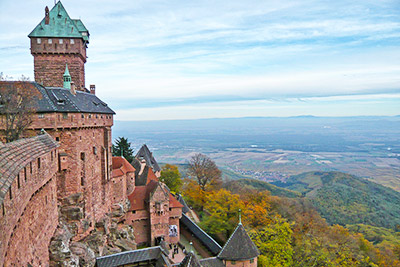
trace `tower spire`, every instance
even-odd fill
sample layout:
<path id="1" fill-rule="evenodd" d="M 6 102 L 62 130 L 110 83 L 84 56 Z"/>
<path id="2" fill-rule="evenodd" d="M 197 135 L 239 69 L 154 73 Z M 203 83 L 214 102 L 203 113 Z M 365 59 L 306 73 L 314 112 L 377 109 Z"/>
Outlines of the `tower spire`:
<path id="1" fill-rule="evenodd" d="M 67 89 L 71 89 L 71 77 L 68 69 L 68 65 L 66 62 L 66 66 L 65 71 L 63 77 L 63 87 Z"/>
<path id="2" fill-rule="evenodd" d="M 242 224 L 241 219 L 241 209 L 239 209 L 239 223 L 237 224 L 241 225 Z"/>

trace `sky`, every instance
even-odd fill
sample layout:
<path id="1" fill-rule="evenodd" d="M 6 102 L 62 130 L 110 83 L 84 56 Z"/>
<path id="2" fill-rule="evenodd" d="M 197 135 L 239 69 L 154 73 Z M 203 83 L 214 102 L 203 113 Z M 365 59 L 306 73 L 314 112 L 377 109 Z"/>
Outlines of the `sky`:
<path id="1" fill-rule="evenodd" d="M 80 18 L 91 33 L 87 52 L 88 58 L 85 69 L 86 85 L 96 84 L 96 94 L 115 111 L 117 120 L 155 120 L 270 116 L 274 117 L 307 115 L 322 116 L 387 116 L 400 115 L 400 0 L 322 1 L 310 0 L 288 1 L 254 0 L 186 1 L 172 0 L 166 1 L 140 0 L 63 0 L 63 4 L 72 19 Z M 0 73 L 16 78 L 25 75 L 33 79 L 33 58 L 30 54 L 28 35 L 43 18 L 46 4 L 51 9 L 54 5 L 54 0 L 32 0 L 26 1 L 0 0 Z"/>

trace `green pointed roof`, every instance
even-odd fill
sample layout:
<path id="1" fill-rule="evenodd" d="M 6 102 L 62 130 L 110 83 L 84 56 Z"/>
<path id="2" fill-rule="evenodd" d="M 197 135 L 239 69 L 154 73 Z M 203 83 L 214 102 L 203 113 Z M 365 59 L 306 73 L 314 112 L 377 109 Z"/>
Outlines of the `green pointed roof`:
<path id="1" fill-rule="evenodd" d="M 45 17 L 28 36 L 29 38 L 35 37 L 39 37 L 58 38 L 62 37 L 67 38 L 81 38 L 88 43 L 89 37 L 89 33 L 88 31 L 80 19 L 71 19 L 68 14 L 61 2 L 62 1 L 58 1 L 54 7 L 50 10 L 49 15 L 49 24 L 45 25 Z"/>
<path id="2" fill-rule="evenodd" d="M 68 68 L 68 64 L 66 64 L 66 66 L 65 71 L 63 76 L 70 76 L 69 69 Z"/>

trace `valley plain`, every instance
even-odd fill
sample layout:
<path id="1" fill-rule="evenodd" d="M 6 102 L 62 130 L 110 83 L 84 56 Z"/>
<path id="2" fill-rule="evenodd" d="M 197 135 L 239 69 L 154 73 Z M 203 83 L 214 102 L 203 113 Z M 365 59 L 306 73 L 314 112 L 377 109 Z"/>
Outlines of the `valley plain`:
<path id="1" fill-rule="evenodd" d="M 369 179 L 383 185 L 400 191 L 400 117 L 323 117 L 301 116 L 286 118 L 249 118 L 170 121 L 136 121 L 124 122 L 116 121 L 114 137 L 123 136 L 128 137 L 135 149 L 146 143 L 153 151 L 158 161 L 163 163 L 180 164 L 186 164 L 192 155 L 199 152 L 204 153 L 211 157 L 224 172 L 224 176 L 231 179 L 250 178 L 271 182 L 276 181 L 285 181 L 289 176 L 311 171 L 338 171 Z"/>

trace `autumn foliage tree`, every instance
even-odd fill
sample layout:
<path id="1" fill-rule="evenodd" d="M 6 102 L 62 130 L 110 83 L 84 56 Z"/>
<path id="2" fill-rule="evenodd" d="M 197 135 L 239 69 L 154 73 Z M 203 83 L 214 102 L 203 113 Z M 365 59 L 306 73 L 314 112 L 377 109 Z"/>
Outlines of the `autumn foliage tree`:
<path id="1" fill-rule="evenodd" d="M 210 187 L 214 187 L 220 185 L 222 181 L 221 172 L 216 165 L 214 161 L 204 154 L 200 153 L 193 155 L 189 163 L 188 175 L 192 178 L 196 180 L 201 190 L 206 191 Z"/>
<path id="2" fill-rule="evenodd" d="M 176 193 L 180 193 L 183 182 L 182 183 L 181 175 L 176 165 L 166 164 L 166 165 L 162 167 L 161 172 L 160 181 L 164 182 L 172 192 Z"/>
<path id="3" fill-rule="evenodd" d="M 32 123 L 32 116 L 35 112 L 37 108 L 37 101 L 40 97 L 37 89 L 36 89 L 34 84 L 30 83 L 26 77 L 22 76 L 21 81 L 0 81 L 0 114 L 4 118 L 1 123 L 1 128 L 4 132 L 6 142 L 11 142 L 20 138 L 23 133 Z"/>

